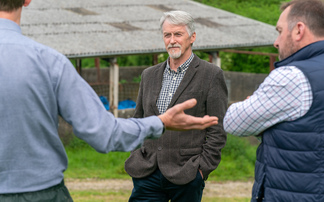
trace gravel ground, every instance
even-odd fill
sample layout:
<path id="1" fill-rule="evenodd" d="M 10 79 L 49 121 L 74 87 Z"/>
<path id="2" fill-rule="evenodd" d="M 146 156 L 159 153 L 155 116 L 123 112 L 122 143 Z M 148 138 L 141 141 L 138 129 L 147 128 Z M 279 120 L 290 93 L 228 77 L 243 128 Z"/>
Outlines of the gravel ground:
<path id="1" fill-rule="evenodd" d="M 131 180 L 125 180 L 111 179 L 107 180 L 89 179 L 81 179 L 83 180 L 75 179 L 66 179 L 65 182 L 66 185 L 70 191 L 94 190 L 115 191 L 129 191 L 133 189 L 133 185 Z M 210 181 L 206 181 L 206 185 L 204 191 L 204 196 L 213 197 L 251 197 L 251 192 L 253 183 L 252 181 L 246 182 L 222 182 L 224 183 Z"/>

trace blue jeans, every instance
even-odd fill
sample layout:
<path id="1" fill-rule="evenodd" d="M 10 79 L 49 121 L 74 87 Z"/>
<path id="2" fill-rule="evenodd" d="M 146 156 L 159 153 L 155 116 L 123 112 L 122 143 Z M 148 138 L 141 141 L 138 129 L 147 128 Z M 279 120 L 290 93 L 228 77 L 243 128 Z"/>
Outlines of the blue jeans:
<path id="1" fill-rule="evenodd" d="M 173 202 L 200 202 L 202 197 L 204 186 L 205 188 L 205 183 L 201 176 L 200 172 L 197 170 L 196 178 L 187 184 L 183 185 L 177 185 L 172 183 L 166 179 L 158 169 L 148 177 L 137 179 L 139 178 L 133 178 L 133 183 L 134 187 L 132 193 L 130 197 L 129 202 L 167 202 L 170 200 Z"/>

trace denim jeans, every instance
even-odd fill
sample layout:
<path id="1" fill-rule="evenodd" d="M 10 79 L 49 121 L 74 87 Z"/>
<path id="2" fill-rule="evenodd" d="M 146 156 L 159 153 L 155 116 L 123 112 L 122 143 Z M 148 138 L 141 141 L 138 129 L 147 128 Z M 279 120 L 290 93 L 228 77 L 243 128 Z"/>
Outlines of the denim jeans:
<path id="1" fill-rule="evenodd" d="M 132 193 L 130 197 L 129 202 L 167 202 L 171 199 L 171 202 L 200 202 L 202 197 L 204 186 L 205 188 L 205 183 L 201 176 L 200 172 L 197 170 L 196 178 L 187 184 L 183 185 L 177 185 L 170 182 L 163 176 L 161 172 L 157 169 L 154 173 L 147 177 L 138 179 L 139 178 L 133 178 L 133 182 L 134 186 Z"/>

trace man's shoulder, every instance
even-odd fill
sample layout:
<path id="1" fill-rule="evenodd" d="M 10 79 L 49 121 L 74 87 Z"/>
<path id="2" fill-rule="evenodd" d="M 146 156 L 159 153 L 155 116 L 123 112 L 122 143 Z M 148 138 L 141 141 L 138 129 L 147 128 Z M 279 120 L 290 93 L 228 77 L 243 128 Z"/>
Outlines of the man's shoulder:
<path id="1" fill-rule="evenodd" d="M 60 58 L 64 58 L 65 56 L 61 53 L 53 48 L 38 42 L 26 36 L 22 35 L 22 37 L 20 41 L 20 45 L 26 47 L 24 48 L 28 48 L 31 52 L 37 53 L 45 57 L 51 57 Z"/>
<path id="2" fill-rule="evenodd" d="M 8 50 L 11 51 L 16 51 L 17 54 L 21 54 L 26 57 L 44 58 L 43 62 L 44 61 L 51 61 L 49 60 L 63 61 L 66 57 L 61 53 L 54 49 L 50 47 L 40 43 L 30 38 L 19 33 L 19 34 L 14 33 L 14 36 L 10 37 L 6 37 L 9 39 L 3 43 L 8 46 Z M 25 54 L 26 52 L 31 53 L 33 54 Z"/>

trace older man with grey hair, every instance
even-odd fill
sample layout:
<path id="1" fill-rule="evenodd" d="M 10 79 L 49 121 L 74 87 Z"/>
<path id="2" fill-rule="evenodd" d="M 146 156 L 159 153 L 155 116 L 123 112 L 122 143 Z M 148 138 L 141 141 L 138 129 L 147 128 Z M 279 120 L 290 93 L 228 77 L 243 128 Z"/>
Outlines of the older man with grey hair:
<path id="1" fill-rule="evenodd" d="M 134 117 L 141 118 L 165 113 L 167 109 L 184 100 L 191 98 L 197 99 L 197 105 L 193 108 L 185 111 L 189 114 L 198 117 L 210 115 L 219 117 L 218 124 L 200 131 L 196 130 L 166 132 L 158 139 L 145 141 L 142 147 L 132 152 L 125 164 L 125 170 L 133 179 L 134 188 L 129 201 L 188 201 L 193 202 L 201 200 L 206 178 L 219 165 L 221 158 L 221 149 L 225 146 L 226 138 L 222 123 L 227 106 L 227 91 L 222 70 L 215 65 L 200 59 L 192 51 L 192 45 L 196 39 L 196 35 L 193 17 L 189 13 L 182 11 L 165 12 L 160 22 L 163 38 L 169 57 L 166 61 L 143 71 Z"/>

